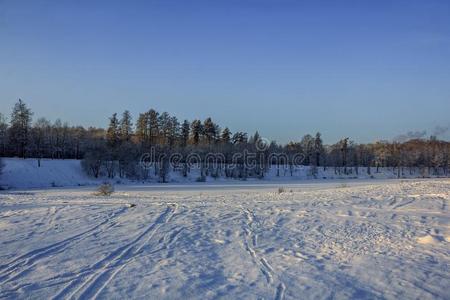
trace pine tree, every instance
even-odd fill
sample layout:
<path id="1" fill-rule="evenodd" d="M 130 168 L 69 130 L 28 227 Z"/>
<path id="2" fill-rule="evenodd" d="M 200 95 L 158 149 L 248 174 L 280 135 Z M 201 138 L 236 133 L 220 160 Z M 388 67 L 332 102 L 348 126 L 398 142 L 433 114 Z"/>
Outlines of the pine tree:
<path id="1" fill-rule="evenodd" d="M 146 113 L 141 113 L 137 121 L 136 128 L 136 134 L 137 138 L 141 145 L 145 145 L 148 139 L 149 134 L 148 133 L 148 114 Z"/>
<path id="2" fill-rule="evenodd" d="M 117 113 L 114 113 L 110 119 L 110 122 L 107 131 L 106 136 L 107 144 L 110 148 L 115 149 L 116 149 L 119 144 L 120 138 L 119 121 L 117 117 Z"/>
<path id="3" fill-rule="evenodd" d="M 191 133 L 194 146 L 199 144 L 201 135 L 203 130 L 202 125 L 200 120 L 194 120 L 191 124 Z"/>
<path id="4" fill-rule="evenodd" d="M 161 143 L 164 145 L 169 144 L 169 141 L 171 133 L 171 118 L 170 116 L 167 112 L 163 112 L 159 117 L 159 127 L 162 139 L 161 138 Z"/>
<path id="5" fill-rule="evenodd" d="M 125 142 L 129 142 L 133 133 L 132 126 L 133 126 L 132 122 L 132 118 L 130 112 L 127 110 L 125 110 L 122 115 L 122 117 L 120 121 L 120 137 L 121 141 Z"/>
<path id="6" fill-rule="evenodd" d="M 324 151 L 323 143 L 322 141 L 320 132 L 317 132 L 314 141 L 315 160 L 315 165 L 320 167 L 321 157 Z"/>
<path id="7" fill-rule="evenodd" d="M 172 116 L 170 122 L 171 120 L 171 132 L 170 136 L 171 140 L 171 145 L 172 145 L 179 139 L 180 135 L 180 124 L 177 118 L 178 117 Z"/>
<path id="8" fill-rule="evenodd" d="M 216 127 L 211 118 L 209 116 L 204 122 L 203 128 L 205 137 L 206 137 L 207 143 L 210 144 L 213 142 L 216 135 Z"/>
<path id="9" fill-rule="evenodd" d="M 149 143 L 152 145 L 157 143 L 160 138 L 159 117 L 159 113 L 154 110 L 155 109 L 150 109 L 148 113 L 147 112 L 148 118 L 148 123 Z"/>
<path id="10" fill-rule="evenodd" d="M 27 148 L 29 144 L 29 136 L 31 127 L 32 117 L 33 113 L 31 111 L 21 99 L 14 106 L 11 116 L 10 139 L 11 145 L 16 148 L 16 153 L 25 158 Z"/>
<path id="11" fill-rule="evenodd" d="M 190 124 L 188 120 L 184 120 L 184 121 L 181 127 L 181 145 L 182 147 L 186 147 L 188 143 L 190 131 Z"/>
<path id="12" fill-rule="evenodd" d="M 249 142 L 252 144 L 256 145 L 259 141 L 260 141 L 261 137 L 258 131 L 256 131 L 254 135 L 251 137 Z"/>
<path id="13" fill-rule="evenodd" d="M 224 127 L 226 128 L 222 131 L 220 139 L 222 143 L 227 144 L 229 144 L 231 140 L 231 133 L 228 127 Z"/>

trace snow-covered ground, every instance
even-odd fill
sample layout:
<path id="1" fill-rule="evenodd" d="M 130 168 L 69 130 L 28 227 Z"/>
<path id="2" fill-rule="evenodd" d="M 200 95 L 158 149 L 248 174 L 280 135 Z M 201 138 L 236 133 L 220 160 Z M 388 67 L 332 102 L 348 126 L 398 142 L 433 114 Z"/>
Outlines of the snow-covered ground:
<path id="1" fill-rule="evenodd" d="M 395 299 L 449 299 L 450 273 L 450 216 L 448 207 L 450 196 L 450 179 L 431 179 L 427 180 L 402 180 L 333 182 L 300 184 L 284 183 L 285 192 L 279 193 L 276 185 L 216 185 L 188 187 L 119 186 L 115 194 L 109 197 L 94 196 L 90 188 L 0 192 L 0 298 L 79 299 L 97 298 L 104 299 L 136 298 L 145 299 L 264 299 L 382 298 Z"/>
<path id="2" fill-rule="evenodd" d="M 80 164 L 80 160 L 60 160 L 42 159 L 40 168 L 37 159 L 3 158 L 4 168 L 0 178 L 0 187 L 17 189 L 74 186 L 94 184 L 100 181 L 88 177 L 83 171 Z"/>
<path id="3" fill-rule="evenodd" d="M 104 176 L 97 179 L 90 177 L 83 171 L 80 160 L 60 160 L 42 159 L 39 167 L 38 159 L 3 158 L 2 160 L 5 166 L 3 172 L 0 176 L 0 189 L 28 189 L 58 187 L 67 187 L 97 185 L 105 181 L 109 181 L 115 184 L 136 185 L 144 185 L 157 183 L 161 180 L 153 171 L 149 171 L 149 178 L 144 181 L 134 181 L 121 178 L 109 179 Z M 269 182 L 276 183 L 325 180 L 360 179 L 394 179 L 398 177 L 398 169 L 388 168 L 378 168 L 372 167 L 369 175 L 366 167 L 360 167 L 357 174 L 355 168 L 348 168 L 352 172 L 346 175 L 341 172 L 341 174 L 336 173 L 334 167 L 329 167 L 324 170 L 322 167 L 318 168 L 318 173 L 315 177 L 311 173 L 311 167 L 307 166 L 298 166 L 293 168 L 292 174 L 288 166 L 278 168 L 275 165 L 266 172 L 264 179 L 254 178 L 250 177 L 246 179 L 247 184 L 265 184 Z M 168 184 L 193 185 L 204 185 L 204 182 L 197 182 L 201 171 L 197 168 L 191 168 L 187 177 L 183 177 L 180 171 L 170 171 L 167 177 Z M 215 184 L 242 184 L 242 180 L 227 178 L 222 174 L 222 177 L 214 178 L 210 176 L 204 178 L 208 185 Z M 431 176 L 426 169 L 420 170 L 416 168 L 412 174 L 407 168 L 403 168 L 402 178 L 418 178 L 424 176 Z"/>

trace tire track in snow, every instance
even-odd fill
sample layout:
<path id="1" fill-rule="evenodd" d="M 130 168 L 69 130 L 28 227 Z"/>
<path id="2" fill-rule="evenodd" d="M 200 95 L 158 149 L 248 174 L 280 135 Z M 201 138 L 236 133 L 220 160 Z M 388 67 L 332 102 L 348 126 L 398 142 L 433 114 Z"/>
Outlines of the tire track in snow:
<path id="1" fill-rule="evenodd" d="M 133 240 L 129 243 L 116 249 L 107 256 L 96 263 L 83 273 L 77 274 L 77 278 L 73 280 L 56 295 L 52 299 L 57 299 L 76 298 L 81 299 L 96 298 L 102 291 L 112 280 L 136 255 L 140 253 L 143 248 L 152 238 L 159 228 L 164 224 L 170 221 L 177 208 L 177 204 L 172 204 L 167 207 L 165 211 L 161 213 L 157 219 Z"/>
<path id="2" fill-rule="evenodd" d="M 14 259 L 10 262 L 4 265 L 0 266 L 0 284 L 4 284 L 11 281 L 19 278 L 27 274 L 32 268 L 35 265 L 41 260 L 47 258 L 48 256 L 57 254 L 62 252 L 74 243 L 81 241 L 87 238 L 112 227 L 118 223 L 112 221 L 125 212 L 128 208 L 124 207 L 114 212 L 104 220 L 98 224 L 82 232 L 60 241 L 41 248 L 30 251 Z M 16 271 L 22 269 L 18 272 Z"/>
<path id="3" fill-rule="evenodd" d="M 285 287 L 284 283 L 280 282 L 280 283 L 277 287 L 275 298 L 275 300 L 280 300 L 284 299 L 284 295 L 286 287 Z"/>
<path id="4" fill-rule="evenodd" d="M 257 239 L 258 235 L 254 232 L 255 222 L 255 215 L 247 209 L 243 209 L 246 219 L 246 226 L 244 229 L 244 245 L 247 251 L 252 257 L 262 273 L 266 279 L 267 283 L 270 285 L 274 285 L 274 276 L 277 280 L 278 284 L 276 287 L 274 300 L 280 300 L 284 299 L 284 295 L 286 287 L 277 274 L 275 274 L 273 267 L 269 263 L 265 257 L 258 254 L 255 249 L 257 246 Z M 257 226 L 260 226 L 257 221 Z"/>

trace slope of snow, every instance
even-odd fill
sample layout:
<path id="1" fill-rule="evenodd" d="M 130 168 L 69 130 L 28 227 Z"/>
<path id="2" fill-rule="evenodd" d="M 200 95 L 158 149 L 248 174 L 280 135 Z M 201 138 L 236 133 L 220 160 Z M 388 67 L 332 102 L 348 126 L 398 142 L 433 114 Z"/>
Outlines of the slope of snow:
<path id="1" fill-rule="evenodd" d="M 38 165 L 38 159 L 32 159 L 8 158 L 3 158 L 4 168 L 2 173 L 0 176 L 0 186 L 7 188 L 40 188 L 53 187 L 74 186 L 90 184 L 97 182 L 87 177 L 81 168 L 80 161 L 78 160 L 60 160 L 42 159 L 40 168 Z"/>
<path id="2" fill-rule="evenodd" d="M 92 188 L 0 193 L 0 298 L 81 299 L 126 299 L 130 298 L 151 299 L 322 299 L 326 298 L 413 299 L 448 299 L 450 282 L 450 216 L 448 208 L 450 197 L 450 180 L 445 179 L 399 181 L 335 183 L 284 184 L 286 192 L 280 194 L 273 185 L 253 187 L 239 186 L 209 189 L 200 187 L 180 187 L 174 190 L 167 186 L 162 190 L 151 187 L 119 186 L 117 192 L 110 197 L 94 197 Z"/>

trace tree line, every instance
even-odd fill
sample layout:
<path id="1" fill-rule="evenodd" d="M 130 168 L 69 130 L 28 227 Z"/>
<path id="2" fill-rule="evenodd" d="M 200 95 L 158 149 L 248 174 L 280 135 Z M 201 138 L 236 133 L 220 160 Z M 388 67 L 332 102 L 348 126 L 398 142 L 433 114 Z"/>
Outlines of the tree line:
<path id="1" fill-rule="evenodd" d="M 424 139 L 414 139 L 403 142 L 378 141 L 373 143 L 364 144 L 356 143 L 348 138 L 344 138 L 334 144 L 328 145 L 323 144 L 320 132 L 314 135 L 306 134 L 300 140 L 281 145 L 273 141 L 267 142 L 257 132 L 252 135 L 239 131 L 232 133 L 228 127 L 222 128 L 209 117 L 204 120 L 180 121 L 175 117 L 166 112 L 160 113 L 153 109 L 140 114 L 134 122 L 129 110 L 120 114 L 114 113 L 109 119 L 109 123 L 106 129 L 93 127 L 73 126 L 59 120 L 52 122 L 45 118 L 38 118 L 33 123 L 33 111 L 20 99 L 13 107 L 9 123 L 4 114 L 0 114 L 0 157 L 8 157 L 66 159 L 83 159 L 83 166 L 87 172 L 96 177 L 104 175 L 113 178 L 117 176 L 131 178 L 146 179 L 153 175 L 158 176 L 165 182 L 170 167 L 186 176 L 189 171 L 188 158 L 195 154 L 201 167 L 201 177 L 210 176 L 222 176 L 239 178 L 256 177 L 264 177 L 269 167 L 281 164 L 292 172 L 293 166 L 298 163 L 293 160 L 300 155 L 302 165 L 310 166 L 314 176 L 319 168 L 333 168 L 336 174 L 357 174 L 363 171 L 370 174 L 373 167 L 377 173 L 380 168 L 390 167 L 400 177 L 407 172 L 412 174 L 418 171 L 429 174 L 447 176 L 450 163 L 450 143 L 438 139 L 434 136 Z M 211 153 L 220 158 L 225 165 L 237 163 L 237 168 L 212 167 L 205 164 L 205 159 L 211 158 Z M 153 153 L 154 164 L 151 170 L 142 166 L 143 153 Z M 255 163 L 251 169 L 244 164 L 250 153 Z M 177 160 L 175 164 L 169 164 L 168 157 L 177 153 Z"/>

